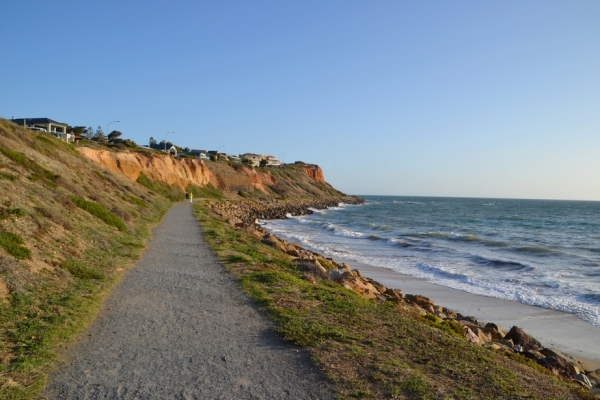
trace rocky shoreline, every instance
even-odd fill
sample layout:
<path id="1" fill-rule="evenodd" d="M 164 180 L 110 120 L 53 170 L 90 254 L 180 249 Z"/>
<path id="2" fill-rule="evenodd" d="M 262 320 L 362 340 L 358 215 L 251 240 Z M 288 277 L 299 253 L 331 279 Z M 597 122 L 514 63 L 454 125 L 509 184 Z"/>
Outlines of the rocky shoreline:
<path id="1" fill-rule="evenodd" d="M 357 270 L 352 270 L 349 266 L 276 237 L 254 222 L 259 219 L 283 219 L 290 215 L 301 215 L 312 214 L 312 209 L 324 209 L 341 204 L 361 204 L 365 201 L 358 197 L 347 196 L 315 199 L 265 200 L 243 200 L 239 202 L 220 201 L 211 203 L 209 207 L 211 211 L 234 227 L 244 230 L 247 234 L 288 255 L 309 281 L 330 280 L 356 292 L 363 297 L 378 302 L 391 302 L 397 307 L 417 317 L 433 318 L 453 324 L 455 331 L 461 332 L 468 342 L 510 355 L 517 353 L 534 361 L 545 368 L 553 374 L 573 381 L 596 394 L 600 393 L 600 370 L 589 371 L 576 359 L 559 351 L 546 348 L 538 341 L 524 332 L 520 327 L 513 326 L 507 334 L 493 322 L 483 323 L 471 316 L 465 316 L 436 304 L 430 299 L 422 295 L 405 294 L 401 290 L 388 288 L 372 279 L 365 277 Z"/>

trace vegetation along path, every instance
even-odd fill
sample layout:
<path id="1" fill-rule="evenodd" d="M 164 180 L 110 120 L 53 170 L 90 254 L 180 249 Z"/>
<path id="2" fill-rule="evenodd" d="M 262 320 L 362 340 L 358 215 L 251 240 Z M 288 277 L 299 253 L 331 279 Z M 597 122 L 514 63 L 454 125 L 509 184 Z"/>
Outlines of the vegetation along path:
<path id="1" fill-rule="evenodd" d="M 334 397 L 332 389 L 313 367 L 307 352 L 284 342 L 273 334 L 271 325 L 239 290 L 234 280 L 215 257 L 203 239 L 203 233 L 192 213 L 189 203 L 176 203 L 154 230 L 147 250 L 140 261 L 129 271 L 105 303 L 102 311 L 83 338 L 66 357 L 66 361 L 50 378 L 45 394 L 48 399 L 110 399 L 156 398 L 167 399 L 325 399 Z"/>

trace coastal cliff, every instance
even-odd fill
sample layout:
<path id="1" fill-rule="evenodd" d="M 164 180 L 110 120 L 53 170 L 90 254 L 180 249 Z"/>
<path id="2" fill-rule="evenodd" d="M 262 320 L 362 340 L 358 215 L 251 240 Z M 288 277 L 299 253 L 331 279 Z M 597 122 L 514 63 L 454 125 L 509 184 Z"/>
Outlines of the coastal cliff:
<path id="1" fill-rule="evenodd" d="M 169 155 L 145 152 L 115 151 L 78 146 L 77 150 L 82 154 L 113 172 L 124 175 L 135 182 L 143 174 L 152 180 L 166 183 L 184 189 L 190 184 L 202 187 L 210 184 L 226 192 L 248 192 L 259 191 L 265 194 L 273 193 L 289 197 L 311 196 L 336 196 L 341 194 L 325 181 L 322 169 L 317 165 L 301 163 L 286 165 L 280 168 L 256 168 L 234 163 L 205 161 L 188 158 L 175 158 Z"/>

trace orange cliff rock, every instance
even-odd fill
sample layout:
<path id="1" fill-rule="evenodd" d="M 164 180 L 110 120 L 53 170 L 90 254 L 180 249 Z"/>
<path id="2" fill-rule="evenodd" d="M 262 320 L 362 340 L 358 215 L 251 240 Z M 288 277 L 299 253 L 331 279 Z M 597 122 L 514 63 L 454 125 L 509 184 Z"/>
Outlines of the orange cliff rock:
<path id="1" fill-rule="evenodd" d="M 267 192 L 266 186 L 277 184 L 277 179 L 268 171 L 259 171 L 253 168 L 241 166 L 234 168 L 225 163 L 216 163 L 210 168 L 204 161 L 186 158 L 174 158 L 166 154 L 154 153 L 115 152 L 107 150 L 94 149 L 86 147 L 79 147 L 78 151 L 95 162 L 104 166 L 113 172 L 122 174 L 135 181 L 143 173 L 152 180 L 165 182 L 185 189 L 189 183 L 199 186 L 204 186 L 209 183 L 224 190 L 233 191 L 243 190 L 250 191 L 257 189 Z M 321 168 L 316 165 L 306 165 L 302 167 L 307 176 L 318 182 L 325 182 Z"/>
<path id="2" fill-rule="evenodd" d="M 325 182 L 324 176 L 321 168 L 317 165 L 308 165 L 308 164 L 304 166 L 304 170 L 306 174 L 314 180 L 318 182 Z"/>

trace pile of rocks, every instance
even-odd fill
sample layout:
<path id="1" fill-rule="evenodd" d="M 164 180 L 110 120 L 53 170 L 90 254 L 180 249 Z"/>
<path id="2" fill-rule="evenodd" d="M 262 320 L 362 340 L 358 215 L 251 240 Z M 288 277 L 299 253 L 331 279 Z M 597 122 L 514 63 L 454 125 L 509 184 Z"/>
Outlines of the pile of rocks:
<path id="1" fill-rule="evenodd" d="M 441 320 L 452 321 L 462 326 L 462 335 L 472 344 L 510 353 L 518 353 L 542 365 L 555 375 L 573 380 L 585 388 L 600 392 L 600 369 L 593 371 L 586 371 L 583 365 L 577 360 L 556 350 L 545 348 L 535 339 L 516 326 L 512 327 L 508 333 L 493 323 L 480 323 L 474 316 L 464 316 L 444 307 L 437 305 L 429 298 L 419 295 L 405 294 L 399 289 L 391 289 L 368 277 L 363 277 L 359 270 L 352 270 L 346 263 L 340 263 L 297 245 L 280 239 L 253 222 L 257 219 L 278 219 L 285 218 L 287 214 L 298 215 L 308 214 L 312 212 L 309 208 L 322 209 L 343 203 L 352 204 L 359 204 L 365 201 L 356 197 L 336 197 L 316 200 L 264 200 L 260 201 L 246 200 L 238 203 L 226 202 L 211 203 L 210 207 L 215 214 L 263 243 L 288 255 L 307 280 L 313 283 L 323 280 L 333 281 L 357 293 L 364 298 L 379 302 L 392 302 L 399 308 L 415 316 L 434 315 Z"/>
<path id="2" fill-rule="evenodd" d="M 413 315 L 434 315 L 441 320 L 453 321 L 462 326 L 463 336 L 472 344 L 512 353 L 519 353 L 545 367 L 555 375 L 574 380 L 583 387 L 589 389 L 596 388 L 600 389 L 600 369 L 595 371 L 586 371 L 583 365 L 576 359 L 553 349 L 545 348 L 535 339 L 524 332 L 520 327 L 513 326 L 507 334 L 494 323 L 480 323 L 474 316 L 464 316 L 446 308 L 435 304 L 431 299 L 420 295 L 404 294 L 401 290 L 388 288 L 375 280 L 362 276 L 359 270 L 353 270 L 345 263 L 339 264 L 334 260 L 280 239 L 259 227 L 255 227 L 256 233 L 252 236 L 261 237 L 262 242 L 291 256 L 294 264 L 303 272 L 306 279 L 313 282 L 326 279 L 337 283 L 357 293 L 363 297 L 378 302 L 392 302 Z"/>
<path id="3" fill-rule="evenodd" d="M 212 212 L 229 221 L 233 225 L 242 223 L 249 224 L 253 223 L 257 220 L 276 219 L 286 219 L 288 214 L 293 216 L 304 215 L 308 215 L 314 212 L 310 209 L 315 209 L 319 210 L 337 206 L 341 203 L 346 204 L 364 204 L 364 199 L 354 196 L 344 196 L 342 197 L 328 197 L 309 199 L 298 199 L 275 200 L 274 199 L 262 200 L 245 199 L 235 202 L 224 201 L 214 202 L 209 205 Z"/>

